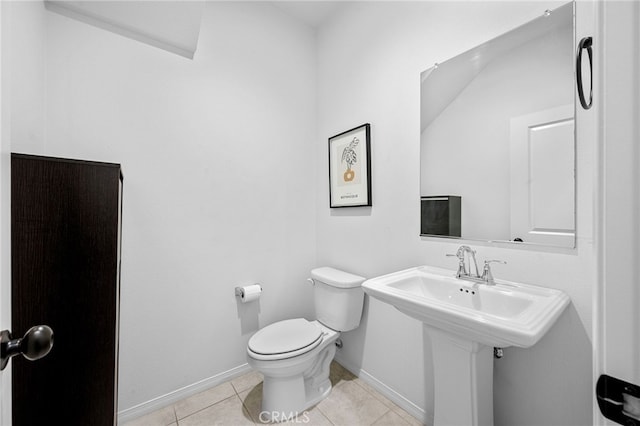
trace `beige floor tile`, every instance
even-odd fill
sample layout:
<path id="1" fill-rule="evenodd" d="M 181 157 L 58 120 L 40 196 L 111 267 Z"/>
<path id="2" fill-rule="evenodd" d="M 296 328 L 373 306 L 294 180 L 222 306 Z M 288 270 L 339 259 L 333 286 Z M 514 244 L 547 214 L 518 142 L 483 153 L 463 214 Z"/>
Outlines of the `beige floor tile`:
<path id="1" fill-rule="evenodd" d="M 391 410 L 390 410 L 379 419 L 372 424 L 378 426 L 408 426 L 409 424 L 398 414 Z"/>
<path id="2" fill-rule="evenodd" d="M 235 391 L 230 382 L 226 382 L 222 384 L 197 394 L 178 402 L 174 405 L 177 418 L 179 420 L 190 415 L 232 396 L 235 396 Z"/>
<path id="3" fill-rule="evenodd" d="M 260 372 L 253 371 L 246 374 L 236 378 L 231 381 L 231 383 L 237 393 L 242 392 L 257 385 L 263 381 L 263 376 Z"/>
<path id="4" fill-rule="evenodd" d="M 329 396 L 317 405 L 320 410 L 334 425 L 343 426 L 370 425 L 383 416 L 390 409 L 360 386 L 351 381 L 346 381 L 335 386 Z"/>
<path id="5" fill-rule="evenodd" d="M 401 417 L 408 423 L 413 426 L 421 426 L 422 422 L 417 419 L 403 409 L 392 401 L 380 393 L 374 388 L 366 382 L 359 378 L 357 378 L 353 381 L 357 384 L 362 387 L 389 408 Z"/>
<path id="6" fill-rule="evenodd" d="M 391 409 L 391 404 L 396 405 L 383 395 L 378 392 L 374 387 L 360 378 L 356 378 L 353 383 L 355 383 L 371 394 L 382 402 Z"/>
<path id="7" fill-rule="evenodd" d="M 279 423 L 263 421 L 263 418 L 260 417 L 262 397 L 262 383 L 260 383 L 251 389 L 241 392 L 239 396 L 252 419 L 257 424 L 279 424 L 283 425 L 296 424 L 303 424 L 307 426 L 332 426 L 332 424 L 322 413 L 316 406 L 299 414 L 297 418 L 294 418 L 289 421 Z"/>
<path id="8" fill-rule="evenodd" d="M 423 422 L 418 419 L 417 419 L 407 412 L 405 411 L 401 408 L 396 406 L 397 410 L 392 408 L 392 410 L 406 421 L 409 425 L 414 426 L 423 426 Z"/>
<path id="9" fill-rule="evenodd" d="M 332 361 L 330 368 L 330 379 L 332 386 L 335 386 L 339 383 L 343 381 L 350 381 L 356 379 L 356 376 L 349 371 L 341 365 L 335 361 Z"/>
<path id="10" fill-rule="evenodd" d="M 167 407 L 125 424 L 124 426 L 182 426 L 241 425 L 264 424 L 260 418 L 262 395 L 262 374 L 255 372 L 251 372 L 237 378 L 178 402 L 171 407 Z M 301 413 L 298 418 L 278 424 L 286 425 L 303 423 L 307 426 L 337 426 L 376 425 L 420 426 L 420 422 L 368 384 L 355 376 L 339 364 L 335 362 L 331 363 L 330 377 L 334 387 L 327 398 L 314 407 Z"/>
<path id="11" fill-rule="evenodd" d="M 261 411 L 262 393 L 262 383 L 257 384 L 257 385 L 238 394 L 240 398 L 243 403 L 245 408 L 255 423 L 262 423 L 259 415 Z"/>
<path id="12" fill-rule="evenodd" d="M 179 426 L 213 426 L 217 425 L 231 426 L 255 425 L 248 413 L 244 408 L 240 399 L 234 392 L 233 396 L 215 404 L 185 418 L 179 420 Z"/>
<path id="13" fill-rule="evenodd" d="M 302 424 L 308 426 L 332 426 L 332 424 L 329 420 L 316 406 L 310 409 L 305 411 L 296 418 L 298 419 L 293 419 L 290 421 L 282 423 L 288 425 L 298 425 Z"/>
<path id="14" fill-rule="evenodd" d="M 168 406 L 148 414 L 132 421 L 126 423 L 122 426 L 166 426 L 176 422 L 176 417 L 173 406 Z"/>

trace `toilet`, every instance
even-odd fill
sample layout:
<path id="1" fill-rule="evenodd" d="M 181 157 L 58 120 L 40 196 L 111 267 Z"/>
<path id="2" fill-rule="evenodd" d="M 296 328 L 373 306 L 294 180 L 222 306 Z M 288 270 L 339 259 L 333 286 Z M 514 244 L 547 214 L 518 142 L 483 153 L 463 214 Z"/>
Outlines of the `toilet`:
<path id="1" fill-rule="evenodd" d="M 336 351 L 336 341 L 342 332 L 352 330 L 359 326 L 363 309 L 364 293 L 361 285 L 365 278 L 329 267 L 322 267 L 310 271 L 314 287 L 314 300 L 317 320 L 311 321 L 301 318 L 290 319 L 277 322 L 260 329 L 249 340 L 247 349 L 248 365 L 264 375 L 261 420 L 271 420 L 276 421 L 289 419 L 302 415 L 303 411 L 324 399 L 330 392 L 329 368 Z"/>

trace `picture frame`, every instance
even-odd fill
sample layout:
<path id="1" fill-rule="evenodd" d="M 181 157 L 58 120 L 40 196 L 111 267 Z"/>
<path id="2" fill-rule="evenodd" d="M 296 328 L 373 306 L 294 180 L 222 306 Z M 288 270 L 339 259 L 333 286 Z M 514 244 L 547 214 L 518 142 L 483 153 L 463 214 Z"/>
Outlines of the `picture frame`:
<path id="1" fill-rule="evenodd" d="M 370 124 L 366 123 L 328 138 L 329 154 L 330 208 L 355 207 L 372 206 L 370 138 Z"/>

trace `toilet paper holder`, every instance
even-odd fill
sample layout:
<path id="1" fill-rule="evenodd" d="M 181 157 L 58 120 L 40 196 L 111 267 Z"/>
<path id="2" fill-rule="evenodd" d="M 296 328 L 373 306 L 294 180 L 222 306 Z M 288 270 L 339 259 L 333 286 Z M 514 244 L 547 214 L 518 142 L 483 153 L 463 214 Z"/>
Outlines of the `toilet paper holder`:
<path id="1" fill-rule="evenodd" d="M 235 287 L 235 296 L 243 298 L 245 292 L 244 287 Z M 259 286 L 261 291 L 262 291 L 262 286 L 259 284 L 254 284 Z"/>
<path id="2" fill-rule="evenodd" d="M 640 386 L 635 385 L 607 375 L 601 375 L 598 380 L 596 386 L 596 392 L 597 400 L 601 413 L 608 419 L 620 424 L 631 426 L 640 426 Z"/>

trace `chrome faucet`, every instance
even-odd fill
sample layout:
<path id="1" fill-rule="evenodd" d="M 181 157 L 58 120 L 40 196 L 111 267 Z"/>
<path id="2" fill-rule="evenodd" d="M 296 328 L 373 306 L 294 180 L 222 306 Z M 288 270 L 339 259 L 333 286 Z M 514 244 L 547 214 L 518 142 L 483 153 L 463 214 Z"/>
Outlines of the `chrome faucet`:
<path id="1" fill-rule="evenodd" d="M 506 262 L 499 260 L 492 260 L 484 261 L 483 273 L 480 275 L 477 264 L 476 258 L 475 256 L 476 252 L 468 246 L 464 245 L 459 247 L 455 255 L 453 254 L 447 254 L 447 256 L 454 256 L 458 258 L 458 269 L 456 275 L 457 278 L 480 283 L 484 283 L 488 285 L 495 285 L 494 278 L 490 266 L 491 263 L 499 263 L 506 264 Z M 475 268 L 475 275 L 471 269 L 471 260 Z M 468 260 L 468 269 L 467 266 L 467 262 L 465 258 L 465 253 Z"/>
<path id="2" fill-rule="evenodd" d="M 464 245 L 459 247 L 455 255 L 451 254 L 447 254 L 447 256 L 455 256 L 459 259 L 458 270 L 456 276 L 458 278 L 463 278 L 467 277 L 480 278 L 480 277 L 475 256 L 475 251 L 468 246 Z M 470 262 L 472 259 L 475 267 L 475 275 L 472 275 Z M 465 261 L 465 253 L 469 259 L 469 270 L 467 271 L 467 265 Z"/>

